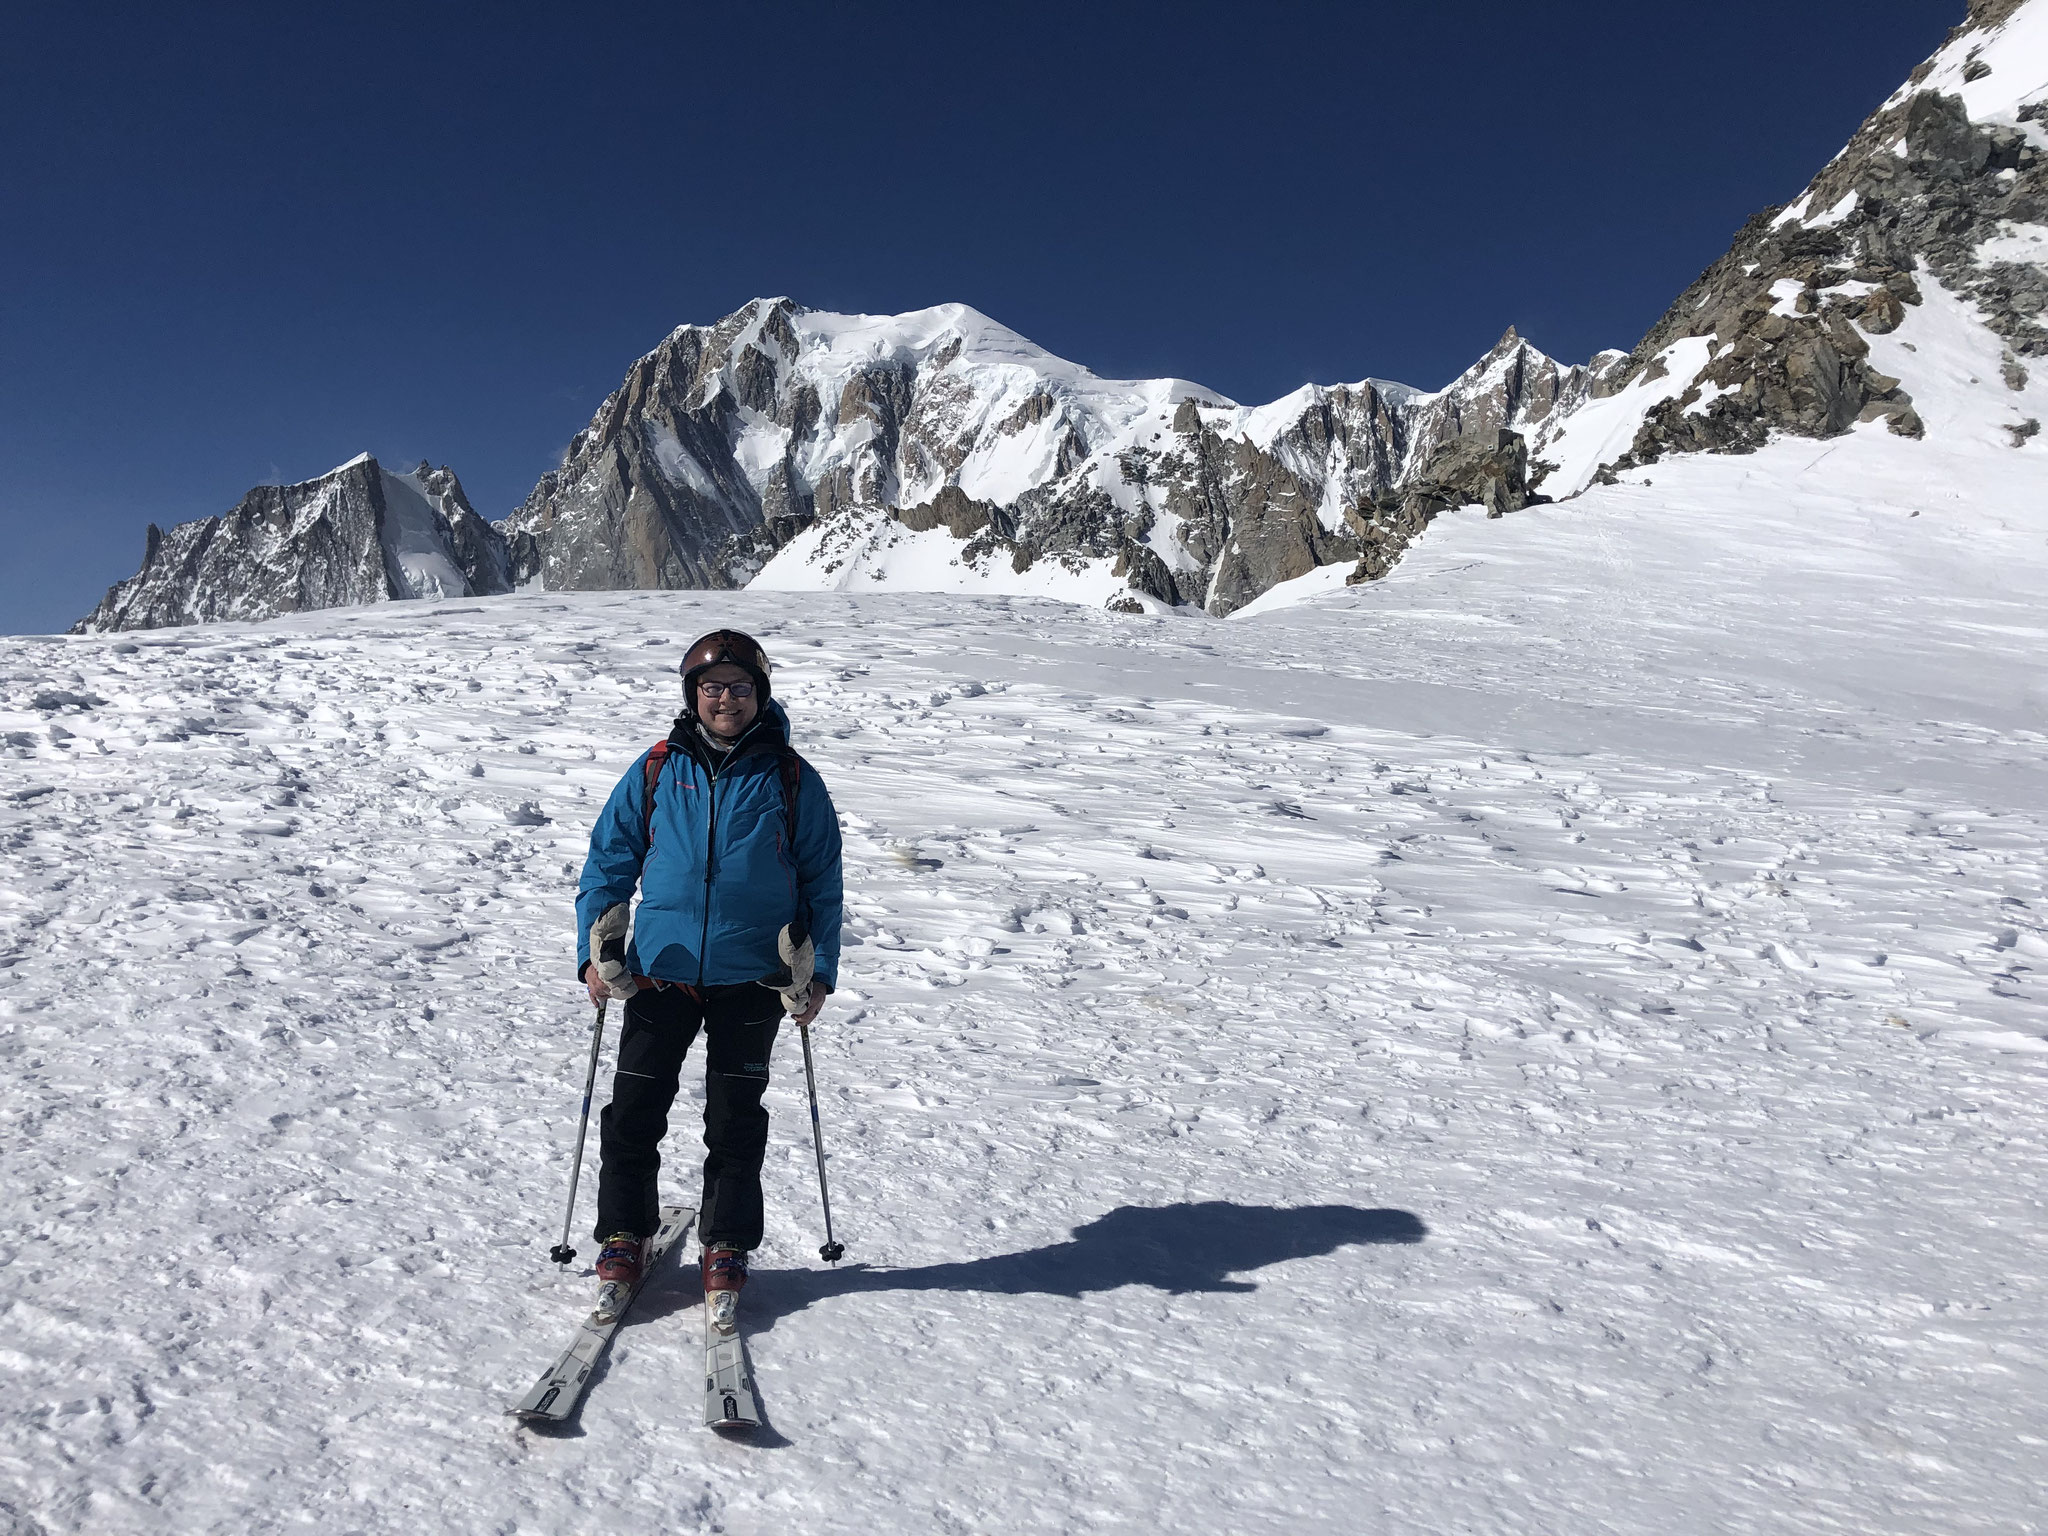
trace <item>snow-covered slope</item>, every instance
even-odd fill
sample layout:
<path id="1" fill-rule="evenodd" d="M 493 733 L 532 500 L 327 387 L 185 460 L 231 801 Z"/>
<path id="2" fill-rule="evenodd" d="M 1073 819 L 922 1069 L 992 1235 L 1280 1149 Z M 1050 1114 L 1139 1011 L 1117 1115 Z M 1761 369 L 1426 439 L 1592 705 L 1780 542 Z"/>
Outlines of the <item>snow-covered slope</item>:
<path id="1" fill-rule="evenodd" d="M 1837 440 L 1677 458 L 1503 521 L 1451 512 L 1384 582 L 1312 593 L 1316 572 L 1230 620 L 1130 616 L 1035 600 L 871 593 L 551 594 L 321 614 L 177 633 L 0 642 L 0 1303 L 10 1390 L 0 1411 L 0 1506 L 20 1531 L 960 1530 L 1011 1531 L 1922 1533 L 2035 1528 L 2048 1320 L 2041 1223 L 2048 1138 L 2048 534 L 2039 439 L 2009 447 L 1997 342 L 1965 301 L 1932 286 L 1872 360 L 1917 367 L 1924 441 L 1866 422 Z M 697 1430 L 696 1290 L 683 1270 L 659 1276 L 568 1438 L 517 1431 L 502 1418 L 592 1289 L 546 1265 L 574 1131 L 588 1012 L 571 977 L 570 897 L 588 824 L 613 780 L 668 723 L 678 639 L 732 621 L 766 639 L 799 734 L 845 816 L 852 944 L 816 1041 L 844 1267 L 824 1270 L 795 1042 L 777 1051 L 768 1241 L 747 1294 L 764 1445 L 719 1444 Z M 689 1194 L 693 1110 L 677 1111 L 668 1189 Z"/>
<path id="2" fill-rule="evenodd" d="M 111 588 L 102 603 L 75 628 L 82 632 L 156 628 L 225 619 L 248 619 L 369 602 L 510 592 L 510 565 L 500 536 L 474 512 L 452 470 L 421 464 L 411 473 L 393 474 L 366 453 L 313 480 L 292 485 L 256 487 L 225 515 L 180 524 L 167 535 L 151 523 L 142 567 L 137 575 Z"/>

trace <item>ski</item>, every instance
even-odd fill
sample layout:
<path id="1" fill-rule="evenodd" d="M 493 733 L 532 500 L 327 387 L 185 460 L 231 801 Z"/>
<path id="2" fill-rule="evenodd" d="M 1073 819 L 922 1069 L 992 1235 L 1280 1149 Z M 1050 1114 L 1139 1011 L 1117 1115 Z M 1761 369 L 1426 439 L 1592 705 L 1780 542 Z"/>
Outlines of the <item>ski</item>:
<path id="1" fill-rule="evenodd" d="M 523 1398 L 506 1411 L 528 1423 L 560 1423 L 574 1414 L 594 1369 L 665 1253 L 682 1239 L 696 1217 L 694 1208 L 683 1206 L 663 1207 L 660 1226 L 648 1246 L 640 1281 L 609 1320 L 599 1323 L 594 1316 L 586 1318 L 574 1339 Z"/>
<path id="2" fill-rule="evenodd" d="M 744 1345 L 736 1324 L 723 1327 L 714 1321 L 708 1299 L 705 1308 L 706 1352 L 706 1384 L 705 1425 L 711 1429 L 742 1432 L 758 1429 L 760 1416 Z"/>

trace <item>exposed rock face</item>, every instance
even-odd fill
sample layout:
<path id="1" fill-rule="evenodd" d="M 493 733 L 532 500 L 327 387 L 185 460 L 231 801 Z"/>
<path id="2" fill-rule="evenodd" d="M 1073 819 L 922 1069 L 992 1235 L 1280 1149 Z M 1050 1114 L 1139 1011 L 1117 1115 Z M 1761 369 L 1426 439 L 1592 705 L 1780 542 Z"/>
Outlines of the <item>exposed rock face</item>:
<path id="1" fill-rule="evenodd" d="M 1445 391 L 1419 399 L 1411 429 L 1417 466 L 1449 438 L 1466 437 L 1490 449 L 1499 430 L 1515 429 L 1543 442 L 1588 400 L 1607 397 L 1618 385 L 1624 354 L 1604 352 L 1588 365 L 1565 368 L 1523 340 L 1511 326 L 1492 350 Z"/>
<path id="2" fill-rule="evenodd" d="M 1651 370 L 1683 364 L 1693 369 L 1685 388 L 1652 408 L 1617 468 L 1643 463 L 1675 450 L 1746 451 L 1776 430 L 1823 438 L 1878 419 L 1896 433 L 1916 437 L 1925 430 L 1905 384 L 1870 367 L 1866 337 L 1896 330 L 1929 278 L 1977 303 L 1989 327 L 2007 343 L 2007 375 L 2025 380 L 2020 359 L 2048 353 L 2041 312 L 2048 303 L 2048 272 L 2015 233 L 2048 222 L 2048 101 L 2031 43 L 2007 24 L 2042 0 L 1973 0 L 1967 20 L 1866 123 L 1793 204 L 1756 215 L 1737 236 L 1732 249 L 1688 288 L 1632 353 L 1621 383 L 1648 378 Z M 1993 65 L 2012 55 L 2004 75 Z"/>
<path id="3" fill-rule="evenodd" d="M 587 428 L 572 440 L 562 465 L 542 478 L 523 506 L 501 525 L 518 583 L 537 577 L 551 590 L 744 586 L 770 553 L 813 518 L 813 488 L 792 475 L 783 459 L 743 468 L 732 449 L 749 426 L 763 425 L 797 439 L 817 426 L 824 410 L 814 389 L 777 391 L 778 370 L 797 342 L 787 323 L 793 305 L 752 305 L 709 328 L 683 327 L 636 363 Z M 864 407 L 849 385 L 849 400 L 835 402 L 841 422 Z"/>
<path id="4" fill-rule="evenodd" d="M 1347 580 L 1348 584 L 1377 579 L 1390 570 L 1410 543 L 1443 511 L 1470 505 L 1482 505 L 1491 519 L 1548 499 L 1530 490 L 1528 443 L 1522 434 L 1501 428 L 1490 443 L 1472 434 L 1444 440 L 1400 492 L 1377 498 L 1371 507 L 1354 514 L 1363 548 L 1359 563 Z"/>
<path id="5" fill-rule="evenodd" d="M 254 620 L 299 611 L 401 598 L 476 595 L 512 590 L 504 541 L 470 506 L 453 471 L 422 464 L 410 474 L 396 476 L 366 454 L 322 477 L 295 485 L 255 487 L 227 514 L 181 524 L 167 534 L 150 524 L 140 573 L 110 589 L 102 603 L 73 629 L 80 633 L 160 627 L 218 620 Z"/>

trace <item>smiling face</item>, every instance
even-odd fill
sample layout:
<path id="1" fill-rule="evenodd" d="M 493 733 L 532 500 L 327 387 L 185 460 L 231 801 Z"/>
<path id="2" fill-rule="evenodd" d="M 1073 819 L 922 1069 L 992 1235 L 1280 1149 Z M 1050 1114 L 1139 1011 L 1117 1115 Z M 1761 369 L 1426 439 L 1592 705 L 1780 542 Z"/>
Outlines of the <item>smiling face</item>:
<path id="1" fill-rule="evenodd" d="M 722 663 L 708 669 L 696 679 L 696 715 L 706 729 L 724 740 L 736 740 L 755 721 L 759 708 L 759 698 L 751 690 L 751 678 L 745 670 L 735 664 Z M 749 685 L 749 695 L 741 699 L 723 688 L 730 684 Z M 719 686 L 711 692 L 704 687 L 707 683 Z"/>

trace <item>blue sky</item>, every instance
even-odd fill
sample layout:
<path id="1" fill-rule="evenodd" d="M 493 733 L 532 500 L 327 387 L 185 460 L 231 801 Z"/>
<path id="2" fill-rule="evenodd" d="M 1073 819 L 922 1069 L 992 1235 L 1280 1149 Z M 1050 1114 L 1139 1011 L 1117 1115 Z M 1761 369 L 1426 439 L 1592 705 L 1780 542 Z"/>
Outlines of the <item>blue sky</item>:
<path id="1" fill-rule="evenodd" d="M 1187 376 L 1246 402 L 1365 374 L 1441 386 L 1512 325 L 1561 359 L 1633 344 L 1754 210 L 1790 198 L 1963 13 L 1962 0 L 1722 0 L 1715 4 L 1049 4 L 1001 6 L 49 6 L 11 11 L 0 92 L 0 633 L 63 629 L 139 565 L 145 528 L 225 511 L 254 483 L 314 476 L 366 449 L 393 464 L 449 463 L 487 518 L 510 512 L 636 357 L 679 322 L 713 320 L 756 295 L 785 293 L 813 307 L 883 313 L 961 300 L 1105 376 Z"/>

